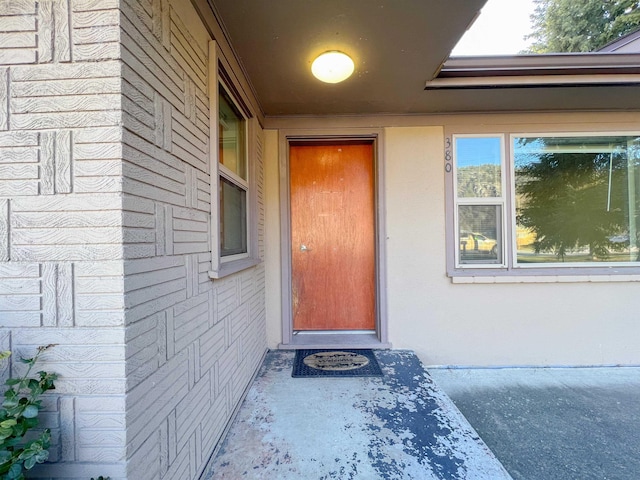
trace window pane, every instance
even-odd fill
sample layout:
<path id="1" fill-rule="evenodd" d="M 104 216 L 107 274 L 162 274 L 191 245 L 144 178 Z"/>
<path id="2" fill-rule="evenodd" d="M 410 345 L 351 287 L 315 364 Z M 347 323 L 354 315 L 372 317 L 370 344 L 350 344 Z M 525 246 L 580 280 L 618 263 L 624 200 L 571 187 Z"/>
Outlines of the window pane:
<path id="1" fill-rule="evenodd" d="M 517 262 L 521 264 L 531 263 L 638 262 L 638 230 L 640 179 L 640 137 L 600 136 L 595 137 L 529 137 L 514 138 L 514 147 Z"/>
<path id="2" fill-rule="evenodd" d="M 219 162 L 243 179 L 247 180 L 246 173 L 246 143 L 245 139 L 246 121 L 221 84 L 219 90 Z"/>
<path id="3" fill-rule="evenodd" d="M 501 263 L 502 251 L 500 226 L 501 218 L 501 205 L 462 205 L 458 207 L 459 260 L 461 264 L 482 263 Z"/>
<path id="4" fill-rule="evenodd" d="M 457 194 L 459 198 L 477 198 L 502 197 L 501 174 L 501 137 L 463 137 L 456 139 L 456 160 Z"/>
<path id="5" fill-rule="evenodd" d="M 246 210 L 246 191 L 230 182 L 221 176 L 220 181 L 220 238 L 221 256 L 227 256 L 236 254 L 247 253 L 247 233 Z"/>

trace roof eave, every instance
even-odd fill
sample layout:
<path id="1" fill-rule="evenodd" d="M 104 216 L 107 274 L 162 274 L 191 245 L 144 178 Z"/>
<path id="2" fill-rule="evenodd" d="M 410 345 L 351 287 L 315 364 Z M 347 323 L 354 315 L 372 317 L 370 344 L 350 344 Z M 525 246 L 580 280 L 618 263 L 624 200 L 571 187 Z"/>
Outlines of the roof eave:
<path id="1" fill-rule="evenodd" d="M 425 84 L 426 90 L 449 88 L 498 88 L 544 86 L 615 85 L 640 84 L 640 54 L 589 53 L 587 54 L 559 54 L 469 57 L 452 57 L 446 61 L 435 78 Z"/>

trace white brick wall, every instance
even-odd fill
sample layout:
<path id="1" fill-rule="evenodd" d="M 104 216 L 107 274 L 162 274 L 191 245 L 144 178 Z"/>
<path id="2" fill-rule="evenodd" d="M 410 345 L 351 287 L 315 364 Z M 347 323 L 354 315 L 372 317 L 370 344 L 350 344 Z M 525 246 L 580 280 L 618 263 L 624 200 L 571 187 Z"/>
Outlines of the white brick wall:
<path id="1" fill-rule="evenodd" d="M 38 345 L 53 343 L 59 344 L 45 354 L 43 368 L 60 374 L 55 393 L 46 399 L 43 424 L 51 428 L 53 438 L 50 459 L 56 463 L 36 468 L 35 478 L 88 478 L 92 475 L 111 475 L 114 480 L 126 478 L 126 440 L 125 403 L 126 381 L 123 240 L 128 234 L 122 219 L 121 84 L 119 13 L 117 2 L 76 0 L 0 0 L 0 197 L 0 348 L 15 352 L 11 365 L 0 373 L 4 376 L 20 373 L 23 366 L 15 361 L 20 355 L 31 356 Z"/>
<path id="2" fill-rule="evenodd" d="M 191 479 L 199 476 L 265 350 L 264 271 L 262 266 L 214 282 L 209 278 L 211 241 L 209 155 L 208 43 L 206 33 L 187 0 L 139 2 L 124 0 L 122 6 L 123 110 L 123 187 L 125 194 L 124 223 L 128 224 L 144 215 L 144 224 L 137 228 L 151 234 L 125 240 L 125 283 L 127 383 L 127 451 L 130 479 Z M 259 205 L 262 213 L 262 159 L 258 158 Z"/>
<path id="3" fill-rule="evenodd" d="M 197 479 L 266 349 L 263 266 L 259 266 L 215 282 L 209 278 L 211 242 L 207 33 L 188 0 L 0 0 L 0 348 L 31 356 L 38 344 L 59 344 L 45 355 L 45 368 L 60 374 L 55 393 L 47 397 L 43 419 L 53 432 L 52 463 L 34 468 L 35 478 L 66 479 L 108 475 L 113 479 Z M 259 131 L 257 169 L 260 256 L 263 252 L 264 227 L 262 145 Z M 19 363 L 0 369 L 1 378 L 20 371 Z"/>

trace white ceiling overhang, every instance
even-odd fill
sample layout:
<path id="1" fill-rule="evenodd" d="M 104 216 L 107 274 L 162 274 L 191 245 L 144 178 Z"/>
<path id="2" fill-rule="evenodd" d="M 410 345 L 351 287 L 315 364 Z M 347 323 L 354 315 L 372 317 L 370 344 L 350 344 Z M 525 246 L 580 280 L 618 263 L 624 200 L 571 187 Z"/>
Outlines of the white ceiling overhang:
<path id="1" fill-rule="evenodd" d="M 640 110 L 640 55 L 613 53 L 488 57 L 462 57 L 447 59 L 450 52 L 481 9 L 486 0 L 207 0 L 233 47 L 238 62 L 245 71 L 265 116 L 315 116 L 529 111 Z M 340 50 L 351 55 L 357 65 L 354 75 L 341 84 L 326 84 L 314 79 L 310 70 L 312 60 L 325 50 Z"/>

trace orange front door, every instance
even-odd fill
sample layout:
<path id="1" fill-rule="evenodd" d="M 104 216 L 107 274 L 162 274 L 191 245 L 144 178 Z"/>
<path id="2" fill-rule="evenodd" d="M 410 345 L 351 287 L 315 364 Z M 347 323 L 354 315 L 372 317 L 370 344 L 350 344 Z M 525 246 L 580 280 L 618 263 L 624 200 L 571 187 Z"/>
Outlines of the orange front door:
<path id="1" fill-rule="evenodd" d="M 372 142 L 343 142 L 328 144 L 293 144 L 290 148 L 291 240 L 293 330 L 375 330 L 375 228 L 373 146 Z"/>

